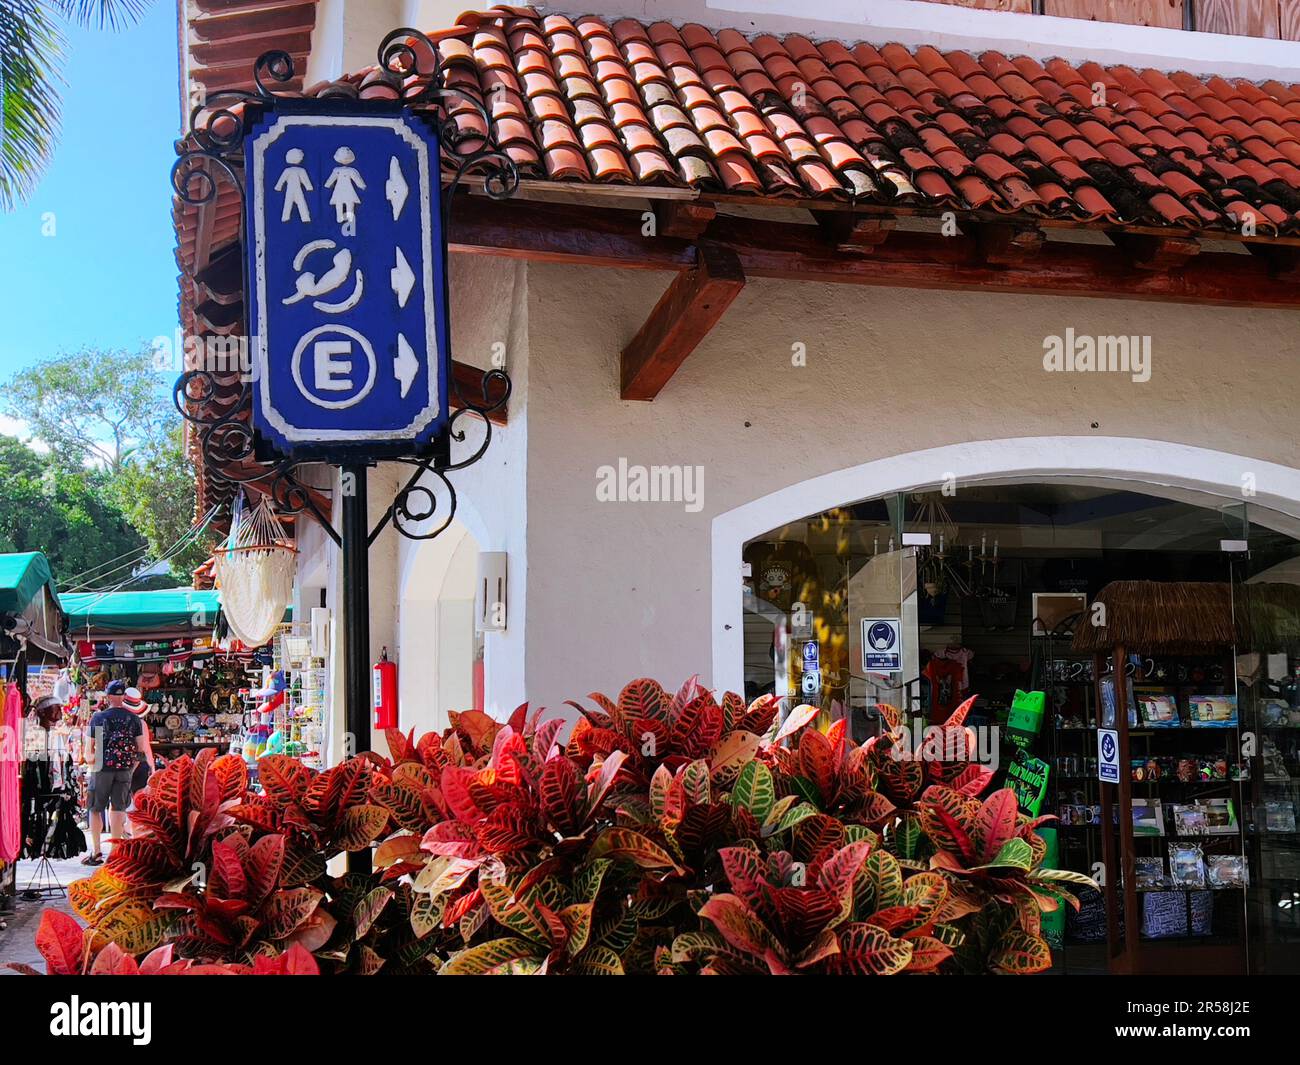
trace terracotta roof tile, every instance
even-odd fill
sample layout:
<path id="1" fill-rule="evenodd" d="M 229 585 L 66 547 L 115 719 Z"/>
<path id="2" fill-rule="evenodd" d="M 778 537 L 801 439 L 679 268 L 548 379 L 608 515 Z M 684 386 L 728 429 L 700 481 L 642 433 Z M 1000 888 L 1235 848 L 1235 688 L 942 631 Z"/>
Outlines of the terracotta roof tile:
<path id="1" fill-rule="evenodd" d="M 464 26 L 437 34 L 436 48 L 449 81 L 488 105 L 493 139 L 530 175 L 561 181 L 688 185 L 756 195 L 863 199 L 1012 214 L 1044 215 L 1102 225 L 1135 224 L 1191 230 L 1236 228 L 1249 213 L 1261 232 L 1300 233 L 1300 86 L 1105 65 L 922 46 L 832 41 L 639 20 L 537 15 L 525 7 L 462 15 Z M 373 70 L 342 81 L 343 90 L 384 98 L 419 90 L 418 76 L 401 85 Z M 465 104 L 451 110 L 461 129 L 483 137 L 482 118 Z"/>

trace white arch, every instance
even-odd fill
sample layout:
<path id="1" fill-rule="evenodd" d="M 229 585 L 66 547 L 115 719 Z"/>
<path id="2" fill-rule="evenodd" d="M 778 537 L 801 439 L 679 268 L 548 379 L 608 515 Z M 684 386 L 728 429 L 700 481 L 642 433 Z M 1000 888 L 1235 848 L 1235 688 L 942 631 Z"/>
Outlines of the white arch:
<path id="1" fill-rule="evenodd" d="M 1132 438 L 1059 436 L 1015 438 L 957 444 L 878 459 L 793 484 L 718 515 L 712 522 L 712 684 L 718 690 L 743 690 L 743 617 L 739 567 L 744 543 L 784 524 L 851 502 L 938 486 L 951 476 L 960 484 L 1047 481 L 1117 487 L 1206 506 L 1249 503 L 1251 520 L 1300 538 L 1300 470 L 1252 458 L 1182 444 Z"/>

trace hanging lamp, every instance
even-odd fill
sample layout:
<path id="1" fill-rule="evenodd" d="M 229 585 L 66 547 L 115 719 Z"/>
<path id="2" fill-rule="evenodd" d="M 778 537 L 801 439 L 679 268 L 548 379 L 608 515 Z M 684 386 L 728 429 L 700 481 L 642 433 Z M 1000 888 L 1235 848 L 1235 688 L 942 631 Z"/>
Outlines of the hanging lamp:
<path id="1" fill-rule="evenodd" d="M 232 634 L 248 647 L 257 648 L 268 642 L 281 622 L 291 598 L 297 551 L 271 506 L 268 496 L 262 496 L 250 512 L 244 510 L 241 498 L 234 511 L 230 533 L 225 544 L 214 553 L 213 560 L 222 609 Z"/>

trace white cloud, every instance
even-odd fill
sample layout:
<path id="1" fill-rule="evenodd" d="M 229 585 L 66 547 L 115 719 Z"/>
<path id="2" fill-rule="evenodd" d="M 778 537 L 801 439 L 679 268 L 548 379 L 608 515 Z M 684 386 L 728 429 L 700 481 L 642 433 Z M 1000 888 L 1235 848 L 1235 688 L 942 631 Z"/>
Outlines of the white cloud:
<path id="1" fill-rule="evenodd" d="M 0 413 L 0 434 L 11 436 L 24 441 L 36 452 L 45 454 L 49 452 L 49 447 L 39 440 L 29 439 L 31 430 L 26 422 Z"/>

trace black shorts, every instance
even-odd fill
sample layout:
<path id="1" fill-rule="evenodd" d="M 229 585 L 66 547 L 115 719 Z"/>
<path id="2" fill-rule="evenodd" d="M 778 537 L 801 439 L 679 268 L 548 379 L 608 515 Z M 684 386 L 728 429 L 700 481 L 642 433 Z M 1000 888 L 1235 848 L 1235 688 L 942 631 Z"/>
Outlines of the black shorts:
<path id="1" fill-rule="evenodd" d="M 95 772 L 90 792 L 90 809 L 91 813 L 100 812 L 110 808 L 115 811 L 126 811 L 130 801 L 133 769 L 103 769 Z"/>

